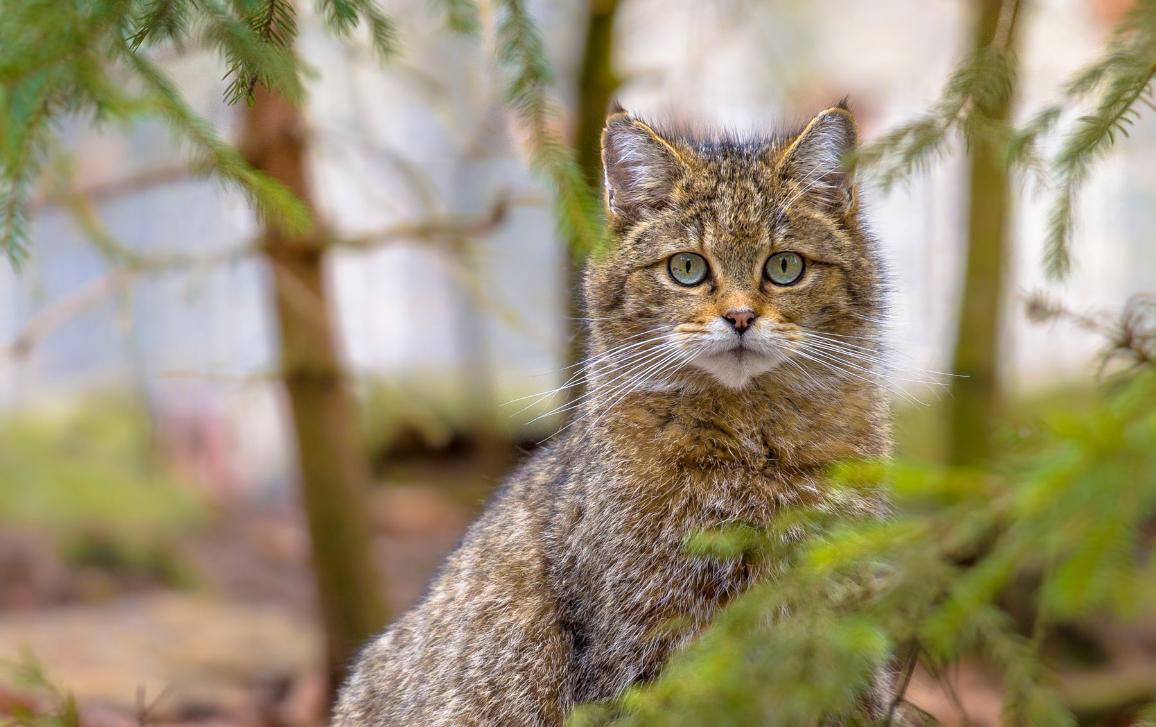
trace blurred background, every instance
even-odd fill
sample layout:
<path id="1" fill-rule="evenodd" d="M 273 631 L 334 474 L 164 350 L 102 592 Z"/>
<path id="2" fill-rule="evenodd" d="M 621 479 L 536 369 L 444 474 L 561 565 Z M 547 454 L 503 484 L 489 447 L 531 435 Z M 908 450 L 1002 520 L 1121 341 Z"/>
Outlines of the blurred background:
<path id="1" fill-rule="evenodd" d="M 75 695 L 89 724 L 143 723 L 145 717 L 201 724 L 312 724 L 323 720 L 329 677 L 353 646 L 333 647 L 332 606 L 318 598 L 308 520 L 298 484 L 312 465 L 368 480 L 370 573 L 357 564 L 328 583 L 338 599 L 358 600 L 359 579 L 371 579 L 380 593 L 349 633 L 378 627 L 419 598 L 428 579 L 509 467 L 566 421 L 548 412 L 565 400 L 528 398 L 565 382 L 578 338 L 570 241 L 556 227 L 550 188 L 530 170 L 527 131 L 509 109 L 487 28 L 495 10 L 480 3 L 481 33 L 453 33 L 427 0 L 390 0 L 382 5 L 395 25 L 399 51 L 383 65 L 365 38 L 335 39 L 309 4 L 299 4 L 297 52 L 310 70 L 295 133 L 316 215 L 342 240 L 324 259 L 322 284 L 304 283 L 301 296 L 323 296 L 321 341 L 332 340 L 345 404 L 331 410 L 281 376 L 290 346 L 318 341 L 286 330 L 286 281 L 243 246 L 264 234 L 244 194 L 201 176 L 163 124 L 95 125 L 88 119 L 64 119 L 50 182 L 36 185 L 30 201 L 30 252 L 19 270 L 0 264 L 0 659 L 23 665 L 0 679 L 0 712 L 24 699 L 36 664 L 46 682 Z M 952 70 L 974 45 L 976 4 L 965 0 L 879 0 L 875 2 L 706 0 L 545 0 L 527 4 L 554 69 L 557 113 L 547 122 L 592 174 L 590 141 L 611 96 L 646 119 L 691 118 L 715 127 L 754 132 L 792 128 L 847 95 L 867 143 L 933 105 Z M 1026 180 L 1014 180 L 991 360 L 993 398 L 1008 417 L 1082 399 L 1093 384 L 1097 339 L 1075 328 L 1029 322 L 1023 302 L 1032 291 L 1051 291 L 1080 311 L 1119 310 L 1133 294 L 1156 290 L 1156 126 L 1145 120 L 1101 163 L 1079 197 L 1072 275 L 1051 283 L 1041 268 L 1049 199 Z M 968 164 L 959 144 L 903 185 L 863 189 L 868 218 L 884 249 L 895 293 L 889 325 L 899 453 L 918 460 L 954 459 L 951 377 L 957 367 L 968 238 Z M 1077 70 L 1099 55 L 1127 0 L 1032 0 L 1021 9 L 1013 119 L 1028 119 Z M 275 103 L 226 104 L 220 62 L 212 52 L 180 47 L 154 55 L 191 106 L 243 150 L 275 123 Z M 335 415 L 357 440 L 334 450 L 360 461 L 340 466 L 300 450 L 304 428 L 331 434 Z M 314 533 L 339 527 L 314 520 Z"/>

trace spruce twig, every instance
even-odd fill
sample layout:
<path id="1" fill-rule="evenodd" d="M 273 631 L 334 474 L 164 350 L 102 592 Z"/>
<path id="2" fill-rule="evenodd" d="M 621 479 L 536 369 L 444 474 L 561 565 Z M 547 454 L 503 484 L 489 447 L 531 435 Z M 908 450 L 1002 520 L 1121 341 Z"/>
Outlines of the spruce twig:
<path id="1" fill-rule="evenodd" d="M 573 152 L 563 143 L 555 129 L 556 114 L 549 98 L 549 90 L 553 82 L 552 70 L 544 49 L 539 31 L 529 15 L 523 0 L 499 0 L 496 5 L 500 13 L 495 30 L 496 53 L 500 66 L 507 73 L 506 99 L 528 136 L 531 166 L 551 187 L 554 194 L 556 219 L 562 236 L 575 242 L 575 255 L 583 255 L 597 250 L 602 240 L 602 228 L 599 205 L 576 163 Z"/>

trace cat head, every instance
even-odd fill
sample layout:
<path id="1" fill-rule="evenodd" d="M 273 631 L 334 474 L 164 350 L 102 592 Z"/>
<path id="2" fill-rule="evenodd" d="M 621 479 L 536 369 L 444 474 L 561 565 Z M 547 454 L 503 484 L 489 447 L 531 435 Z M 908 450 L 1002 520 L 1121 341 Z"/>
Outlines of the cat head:
<path id="1" fill-rule="evenodd" d="M 588 264 L 584 292 L 591 321 L 592 352 L 608 369 L 617 368 L 646 386 L 672 386 L 692 380 L 739 390 L 766 380 L 775 371 L 814 381 L 867 368 L 873 354 L 863 342 L 873 334 L 881 306 L 880 263 L 874 243 L 861 227 L 857 188 L 842 161 L 856 144 L 856 127 L 850 112 L 842 105 L 819 113 L 799 133 L 777 138 L 706 140 L 683 134 L 665 132 L 625 112 L 610 114 L 602 138 L 606 207 L 613 242 L 608 252 Z"/>

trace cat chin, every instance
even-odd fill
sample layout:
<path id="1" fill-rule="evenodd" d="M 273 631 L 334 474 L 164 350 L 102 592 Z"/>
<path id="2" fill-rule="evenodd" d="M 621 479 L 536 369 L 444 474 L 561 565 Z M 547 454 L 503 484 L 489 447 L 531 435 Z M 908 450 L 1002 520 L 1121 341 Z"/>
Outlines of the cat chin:
<path id="1" fill-rule="evenodd" d="M 784 359 L 782 355 L 767 354 L 747 349 L 741 349 L 701 355 L 691 361 L 692 365 L 708 373 L 724 387 L 735 390 L 744 388 L 759 376 L 776 368 Z"/>

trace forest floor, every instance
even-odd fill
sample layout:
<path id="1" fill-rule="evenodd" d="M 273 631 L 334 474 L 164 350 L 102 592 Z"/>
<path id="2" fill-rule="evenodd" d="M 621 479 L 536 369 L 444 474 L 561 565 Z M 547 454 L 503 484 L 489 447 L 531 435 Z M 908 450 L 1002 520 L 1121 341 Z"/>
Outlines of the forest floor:
<path id="1" fill-rule="evenodd" d="M 207 523 L 170 543 L 165 567 L 128 562 L 114 550 L 80 559 L 37 530 L 6 527 L 0 535 L 0 693 L 0 724 L 22 709 L 50 712 L 65 694 L 75 697 L 85 727 L 155 724 L 242 725 L 308 725 L 321 723 L 326 701 L 320 667 L 321 644 L 311 583 L 307 535 L 297 509 L 284 505 L 249 506 L 217 511 Z M 418 600 L 430 576 L 459 539 L 479 503 L 465 503 L 433 485 L 394 485 L 375 489 L 372 505 L 381 568 L 388 576 L 388 602 L 395 613 Z"/>

